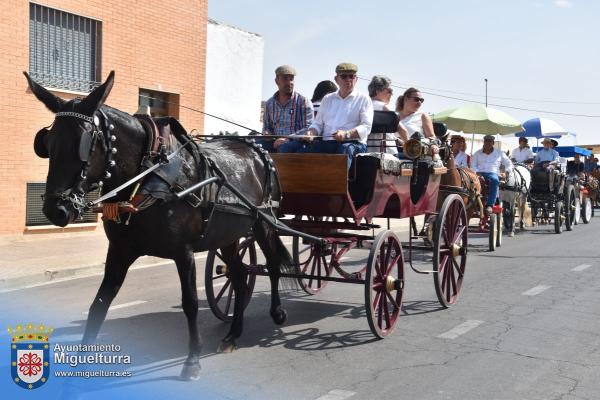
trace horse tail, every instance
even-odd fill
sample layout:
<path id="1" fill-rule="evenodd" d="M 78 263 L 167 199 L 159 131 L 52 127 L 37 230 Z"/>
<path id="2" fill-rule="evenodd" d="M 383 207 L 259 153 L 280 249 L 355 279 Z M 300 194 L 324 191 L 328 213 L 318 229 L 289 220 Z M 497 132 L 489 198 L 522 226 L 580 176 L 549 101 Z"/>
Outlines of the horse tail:
<path id="1" fill-rule="evenodd" d="M 275 275 L 296 273 L 297 270 L 288 249 L 286 248 L 277 232 L 265 222 L 260 220 L 255 223 L 253 229 L 254 235 L 258 244 L 266 258 L 268 272 Z M 298 281 L 293 278 L 284 278 L 281 285 L 283 289 L 299 289 Z"/>

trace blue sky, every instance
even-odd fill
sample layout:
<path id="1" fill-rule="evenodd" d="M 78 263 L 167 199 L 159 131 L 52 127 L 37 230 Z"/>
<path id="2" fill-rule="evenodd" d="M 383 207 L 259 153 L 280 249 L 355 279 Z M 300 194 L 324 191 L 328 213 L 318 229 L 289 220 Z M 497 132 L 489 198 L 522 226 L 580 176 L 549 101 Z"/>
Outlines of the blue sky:
<path id="1" fill-rule="evenodd" d="M 273 71 L 280 64 L 291 64 L 297 68 L 296 89 L 310 98 L 317 81 L 333 78 L 335 65 L 343 60 L 358 64 L 359 75 L 368 78 L 375 74 L 388 75 L 396 86 L 395 96 L 409 86 L 414 86 L 426 92 L 424 110 L 435 113 L 467 102 L 435 95 L 442 95 L 473 101 L 485 102 L 485 87 L 484 78 L 488 78 L 488 103 L 528 109 L 597 116 L 591 117 L 557 115 L 498 107 L 522 121 L 538 116 L 552 119 L 577 134 L 579 143 L 600 143 L 600 21 L 600 0 L 461 0 L 381 1 L 335 0 L 273 1 L 209 0 L 209 17 L 261 35 L 265 42 L 263 81 L 263 99 L 267 98 L 276 90 Z M 366 81 L 359 81 L 359 88 L 366 93 Z"/>

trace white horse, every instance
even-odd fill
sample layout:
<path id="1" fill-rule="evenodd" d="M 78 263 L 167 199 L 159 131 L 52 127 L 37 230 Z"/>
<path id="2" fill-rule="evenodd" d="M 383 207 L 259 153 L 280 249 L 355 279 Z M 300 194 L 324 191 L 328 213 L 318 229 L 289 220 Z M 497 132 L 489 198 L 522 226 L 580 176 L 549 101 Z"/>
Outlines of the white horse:
<path id="1" fill-rule="evenodd" d="M 501 188 L 500 193 L 500 199 L 503 205 L 503 214 L 504 226 L 510 237 L 514 236 L 514 231 L 515 211 L 518 210 L 519 220 L 519 226 L 522 230 L 526 226 L 531 226 L 531 211 L 527 203 L 527 197 L 531 182 L 531 175 L 528 168 L 520 164 L 516 164 L 511 173 L 506 174 L 504 184 Z"/>

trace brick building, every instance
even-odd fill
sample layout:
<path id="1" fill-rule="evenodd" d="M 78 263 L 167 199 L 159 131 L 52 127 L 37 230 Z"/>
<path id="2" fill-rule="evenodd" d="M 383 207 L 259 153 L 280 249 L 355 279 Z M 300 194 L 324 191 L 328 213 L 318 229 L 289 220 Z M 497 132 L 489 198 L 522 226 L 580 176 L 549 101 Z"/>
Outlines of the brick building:
<path id="1" fill-rule="evenodd" d="M 47 168 L 47 160 L 37 158 L 32 150 L 33 138 L 37 131 L 52 122 L 53 116 L 31 93 L 21 71 L 27 71 L 40 83 L 62 98 L 71 98 L 85 95 L 98 83 L 103 81 L 111 70 L 115 70 L 115 83 L 106 104 L 134 114 L 140 104 L 148 104 L 155 115 L 169 114 L 178 117 L 189 132 L 195 128 L 203 130 L 204 116 L 180 106 L 204 110 L 207 22 L 208 0 L 186 0 L 130 2 L 117 0 L 47 0 L 35 2 L 24 0 L 4 0 L 0 18 L 0 49 L 5 58 L 0 66 L 0 84 L 2 95 L 0 99 L 0 206 L 0 234 L 17 233 L 38 229 L 45 223 L 40 215 L 41 209 L 39 193 L 43 191 Z M 95 221 L 95 216 L 90 216 L 89 222 Z"/>

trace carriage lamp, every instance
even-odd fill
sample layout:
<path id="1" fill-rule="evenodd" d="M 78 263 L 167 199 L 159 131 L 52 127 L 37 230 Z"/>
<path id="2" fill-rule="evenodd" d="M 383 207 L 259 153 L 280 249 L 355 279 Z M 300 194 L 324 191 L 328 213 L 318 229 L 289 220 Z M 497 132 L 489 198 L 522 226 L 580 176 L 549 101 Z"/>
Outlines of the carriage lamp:
<path id="1" fill-rule="evenodd" d="M 423 147 L 419 139 L 409 139 L 404 145 L 404 151 L 403 151 L 405 156 L 410 159 L 416 159 L 420 157 L 422 155 Z"/>

